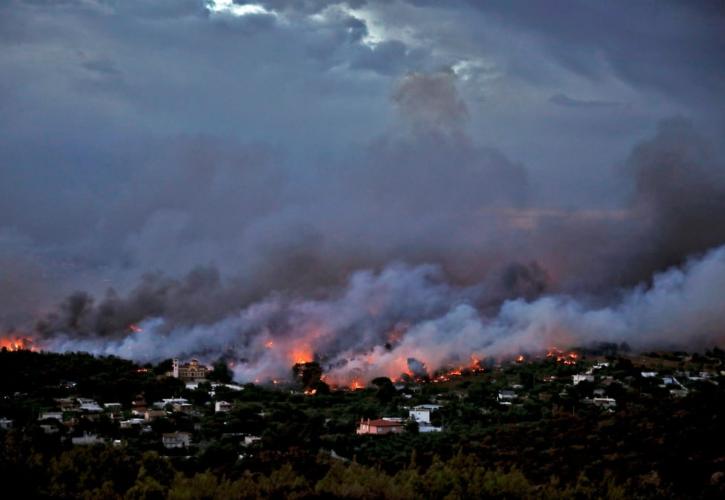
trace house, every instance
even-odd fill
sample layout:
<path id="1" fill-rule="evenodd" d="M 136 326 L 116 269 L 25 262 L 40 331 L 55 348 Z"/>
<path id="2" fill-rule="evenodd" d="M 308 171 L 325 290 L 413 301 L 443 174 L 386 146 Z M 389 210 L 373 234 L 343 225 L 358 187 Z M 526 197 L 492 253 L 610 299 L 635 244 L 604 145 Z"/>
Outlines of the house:
<path id="1" fill-rule="evenodd" d="M 188 404 L 189 402 L 186 398 L 164 398 L 160 402 L 154 403 L 154 406 L 163 408 L 169 405 L 173 406 L 178 405 Z"/>
<path id="2" fill-rule="evenodd" d="M 80 410 L 84 412 L 91 413 L 99 413 L 103 412 L 103 408 L 95 401 L 91 399 L 83 398 L 77 398 L 78 405 Z"/>
<path id="3" fill-rule="evenodd" d="M 83 436 L 75 437 L 71 438 L 72 445 L 81 445 L 86 446 L 104 443 L 106 441 L 94 434 L 84 433 Z"/>
<path id="4" fill-rule="evenodd" d="M 103 405 L 106 411 L 111 412 L 119 412 L 123 409 L 121 403 L 117 402 L 112 402 L 110 403 L 106 403 Z"/>
<path id="5" fill-rule="evenodd" d="M 187 403 L 176 403 L 172 404 L 172 408 L 174 412 L 183 413 L 192 413 L 194 410 L 193 406 L 191 403 L 185 402 Z"/>
<path id="6" fill-rule="evenodd" d="M 576 385 L 582 382 L 594 382 L 594 376 L 590 374 L 576 374 L 572 376 L 573 385 Z"/>
<path id="7" fill-rule="evenodd" d="M 261 437 L 255 436 L 250 436 L 252 435 L 248 436 L 245 436 L 242 445 L 246 447 L 247 447 L 261 440 Z"/>
<path id="8" fill-rule="evenodd" d="M 606 397 L 594 397 L 592 402 L 596 406 L 607 409 L 616 407 L 616 400 L 612 398 Z"/>
<path id="9" fill-rule="evenodd" d="M 51 424 L 40 424 L 40 428 L 42 429 L 45 434 L 54 434 L 59 432 L 59 428 L 55 425 Z"/>
<path id="10" fill-rule="evenodd" d="M 167 414 L 165 410 L 155 410 L 151 409 L 153 410 L 147 410 L 144 415 L 144 420 L 148 422 L 154 421 L 155 420 L 159 418 L 163 418 L 167 416 Z"/>
<path id="11" fill-rule="evenodd" d="M 191 442 L 191 434 L 186 432 L 175 432 L 173 433 L 167 433 L 163 434 L 162 438 L 162 442 L 164 447 L 169 449 L 180 448 L 184 448 L 190 446 Z"/>
<path id="12" fill-rule="evenodd" d="M 208 368 L 200 363 L 197 359 L 193 359 L 188 363 L 182 363 L 177 359 L 172 359 L 172 373 L 173 377 L 184 381 L 191 382 L 205 379 L 208 372 Z"/>
<path id="13" fill-rule="evenodd" d="M 138 418 L 130 418 L 132 419 L 122 420 L 119 424 L 121 429 L 129 429 L 144 424 L 145 420 L 146 419 Z"/>
<path id="14" fill-rule="evenodd" d="M 500 390 L 497 396 L 498 402 L 503 405 L 511 405 L 512 403 L 517 397 L 516 393 L 512 390 Z"/>
<path id="15" fill-rule="evenodd" d="M 227 412 L 231 411 L 232 407 L 232 406 L 229 402 L 223 401 L 219 401 L 215 402 L 215 413 L 226 412 Z"/>
<path id="16" fill-rule="evenodd" d="M 421 423 L 430 424 L 430 420 L 431 410 L 426 408 L 415 407 L 409 411 L 409 418 L 421 424 Z"/>
<path id="17" fill-rule="evenodd" d="M 147 409 L 147 403 L 145 399 L 142 395 L 137 395 L 135 399 L 133 400 L 131 405 L 132 407 L 132 414 L 139 416 L 143 416 Z"/>
<path id="18" fill-rule="evenodd" d="M 419 423 L 423 423 L 430 424 L 431 420 L 430 419 L 431 414 L 442 407 L 441 405 L 431 404 L 421 404 L 423 405 L 418 405 L 409 410 L 409 418 Z"/>
<path id="19" fill-rule="evenodd" d="M 5 430 L 9 430 L 12 428 L 13 424 L 13 420 L 5 418 L 6 417 L 0 417 L 0 429 Z"/>
<path id="20" fill-rule="evenodd" d="M 57 420 L 58 422 L 62 422 L 63 420 L 63 413 L 58 411 L 53 411 L 49 412 L 42 412 L 39 416 L 38 420 L 40 421 L 49 420 Z"/>
<path id="21" fill-rule="evenodd" d="M 70 411 L 77 410 L 78 406 L 76 402 L 73 398 L 56 398 L 55 401 L 58 407 L 62 411 Z"/>
<path id="22" fill-rule="evenodd" d="M 401 419 L 383 418 L 374 420 L 366 419 L 361 419 L 357 430 L 357 434 L 370 434 L 374 435 L 398 433 L 404 432 L 404 424 Z"/>
<path id="23" fill-rule="evenodd" d="M 444 429 L 443 428 L 439 426 L 434 426 L 429 424 L 423 423 L 419 423 L 419 432 L 422 433 L 436 432 L 440 432 Z"/>

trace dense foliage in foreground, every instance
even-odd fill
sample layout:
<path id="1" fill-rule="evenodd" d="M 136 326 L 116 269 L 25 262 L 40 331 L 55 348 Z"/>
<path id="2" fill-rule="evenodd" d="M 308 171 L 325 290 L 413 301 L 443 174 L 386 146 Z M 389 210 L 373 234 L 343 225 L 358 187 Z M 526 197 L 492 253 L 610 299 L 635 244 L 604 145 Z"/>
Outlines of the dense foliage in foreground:
<path id="1" fill-rule="evenodd" d="M 404 391 L 391 393 L 387 387 L 304 396 L 298 392 L 247 385 L 243 391 L 217 393 L 235 406 L 224 416 L 207 409 L 194 416 L 176 414 L 152 423 L 149 433 L 121 431 L 102 418 L 87 422 L 82 419 L 74 429 L 46 435 L 38 426 L 37 413 L 52 406 L 54 398 L 78 394 L 104 402 L 121 400 L 125 405 L 140 392 L 151 398 L 185 396 L 199 408 L 209 408 L 210 396 L 202 390 L 189 391 L 177 380 L 162 376 L 166 366 L 141 368 L 125 360 L 77 354 L 64 355 L 23 352 L 0 352 L 0 365 L 10 374 L 0 381 L 0 414 L 16 422 L 12 430 L 0 433 L 0 473 L 6 498 L 296 498 L 513 498 L 721 498 L 725 492 L 725 436 L 723 376 L 699 385 L 685 397 L 673 397 L 659 385 L 640 376 L 642 358 L 612 358 L 606 373 L 618 382 L 607 387 L 608 395 L 617 397 L 617 411 L 602 411 L 579 402 L 594 390 L 588 383 L 543 382 L 553 375 L 564 379 L 582 367 L 561 367 L 545 361 L 510 366 L 440 385 L 420 384 L 405 397 Z M 444 405 L 435 417 L 444 427 L 444 432 L 427 434 L 406 433 L 388 436 L 357 436 L 354 431 L 358 418 L 404 414 L 401 406 L 426 402 L 433 398 Z M 647 370 L 708 369 L 718 374 L 723 352 L 718 351 L 708 358 L 689 357 L 685 367 L 678 356 L 647 358 Z M 180 429 L 194 432 L 195 444 L 186 450 L 165 450 L 160 444 L 160 433 Z M 98 432 L 119 440 L 120 445 L 73 446 L 67 437 L 84 431 Z M 522 403 L 504 407 L 495 402 L 497 389 L 521 384 Z M 238 443 L 242 435 L 259 435 L 261 440 L 248 448 Z"/>

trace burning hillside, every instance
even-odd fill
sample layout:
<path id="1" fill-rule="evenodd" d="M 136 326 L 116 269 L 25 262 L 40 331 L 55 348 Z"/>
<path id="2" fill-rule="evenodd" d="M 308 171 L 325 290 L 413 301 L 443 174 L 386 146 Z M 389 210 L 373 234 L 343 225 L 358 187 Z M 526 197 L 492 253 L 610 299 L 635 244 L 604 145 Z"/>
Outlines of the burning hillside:
<path id="1" fill-rule="evenodd" d="M 564 365 L 576 364 L 578 354 L 550 347 L 554 345 L 584 345 L 597 341 L 626 342 L 635 347 L 690 345 L 710 345 L 723 341 L 725 314 L 721 299 L 725 294 L 725 247 L 655 276 L 650 287 L 638 286 L 607 305 L 596 307 L 565 295 L 545 295 L 530 301 L 519 299 L 504 301 L 495 311 L 478 306 L 485 301 L 485 288 L 452 286 L 435 266 L 391 266 L 380 272 L 362 271 L 353 274 L 345 289 L 331 291 L 327 297 L 314 300 L 276 294 L 242 308 L 217 320 L 178 324 L 163 316 L 143 318 L 113 335 L 82 334 L 70 328 L 59 329 L 36 339 L 44 349 L 59 351 L 84 350 L 99 354 L 112 354 L 145 362 L 174 357 L 196 357 L 210 362 L 222 357 L 233 361 L 233 370 L 238 381 L 285 380 L 293 364 L 317 361 L 331 384 L 357 387 L 378 376 L 446 381 L 464 372 L 484 369 L 480 360 L 509 358 L 524 362 L 529 355 L 546 356 Z M 14 349 L 33 345 L 25 340 L 14 339 L 5 343 Z"/>
<path id="2" fill-rule="evenodd" d="M 0 337 L 0 349 L 4 349 L 10 351 L 35 350 L 34 341 L 30 337 L 22 336 L 8 336 L 6 337 Z"/>

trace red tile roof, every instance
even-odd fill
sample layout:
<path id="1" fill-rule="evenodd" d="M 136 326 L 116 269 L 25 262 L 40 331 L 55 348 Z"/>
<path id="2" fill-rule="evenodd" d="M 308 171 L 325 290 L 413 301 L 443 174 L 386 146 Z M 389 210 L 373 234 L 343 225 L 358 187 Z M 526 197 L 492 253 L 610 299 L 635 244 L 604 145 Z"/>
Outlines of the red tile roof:
<path id="1" fill-rule="evenodd" d="M 368 425 L 378 427 L 396 427 L 405 425 L 401 422 L 382 419 L 378 419 L 374 420 L 370 420 L 364 423 Z"/>

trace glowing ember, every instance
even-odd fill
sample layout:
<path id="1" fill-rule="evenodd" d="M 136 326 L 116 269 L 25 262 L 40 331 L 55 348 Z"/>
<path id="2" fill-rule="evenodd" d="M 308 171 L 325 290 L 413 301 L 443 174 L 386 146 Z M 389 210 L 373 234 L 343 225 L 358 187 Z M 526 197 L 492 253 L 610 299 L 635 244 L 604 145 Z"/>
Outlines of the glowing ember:
<path id="1" fill-rule="evenodd" d="M 523 363 L 525 361 L 525 357 L 522 355 L 518 355 L 516 358 L 516 362 L 519 363 Z"/>
<path id="2" fill-rule="evenodd" d="M 353 380 L 353 381 L 350 385 L 350 390 L 354 390 L 353 391 L 357 390 L 364 389 L 364 384 L 363 384 L 358 380 Z"/>
<path id="3" fill-rule="evenodd" d="M 305 395 L 315 395 L 316 393 L 316 389 L 306 389 L 304 392 Z"/>

